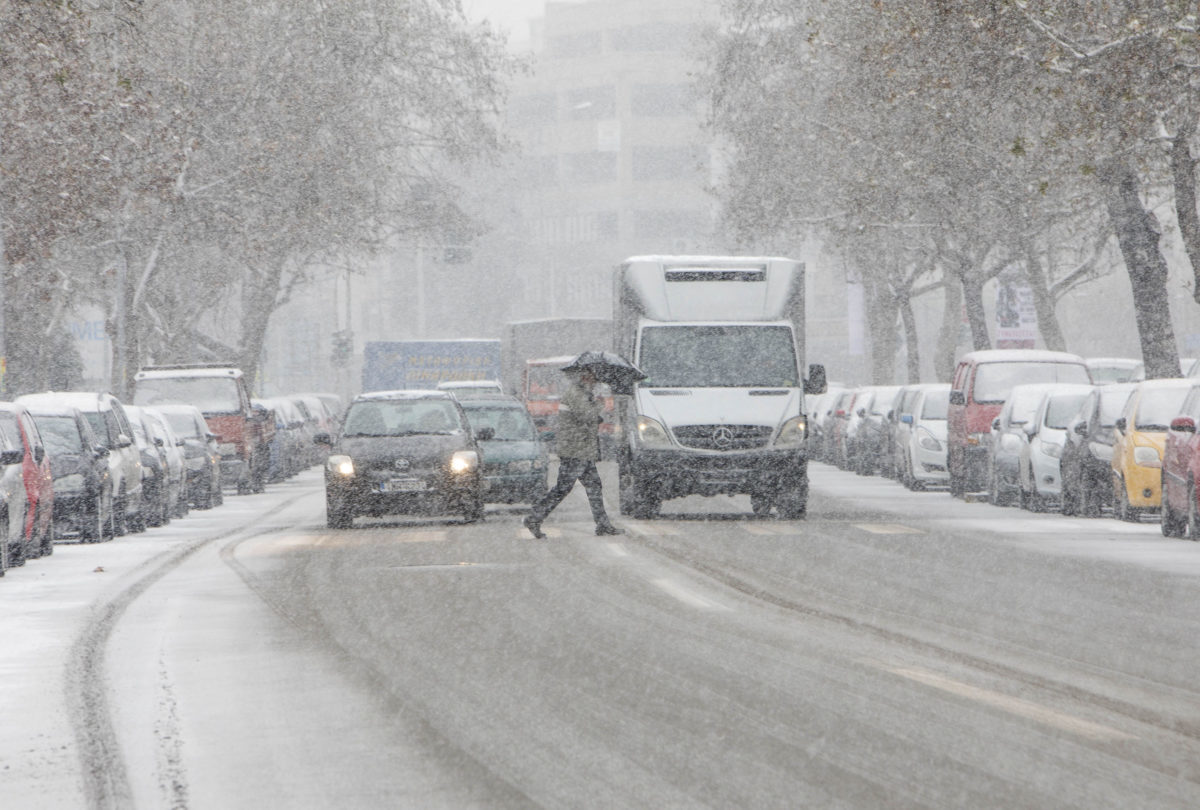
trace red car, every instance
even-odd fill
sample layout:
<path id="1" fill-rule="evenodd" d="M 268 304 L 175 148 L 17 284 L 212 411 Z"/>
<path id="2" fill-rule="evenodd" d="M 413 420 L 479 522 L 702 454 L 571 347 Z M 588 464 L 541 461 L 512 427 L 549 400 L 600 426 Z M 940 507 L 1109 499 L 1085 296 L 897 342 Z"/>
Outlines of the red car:
<path id="1" fill-rule="evenodd" d="M 9 565 L 21 565 L 27 559 L 53 553 L 53 483 L 49 457 L 35 423 L 25 407 L 14 403 L 0 403 L 0 486 L 4 501 L 1 521 L 7 540 Z"/>
<path id="2" fill-rule="evenodd" d="M 1200 540 L 1200 504 L 1197 500 L 1197 483 L 1200 479 L 1200 437 L 1197 433 L 1197 427 L 1200 422 L 1200 382 L 1188 391 L 1179 414 L 1170 423 L 1167 433 L 1161 471 L 1161 532 L 1166 537 L 1186 537 L 1192 540 Z"/>

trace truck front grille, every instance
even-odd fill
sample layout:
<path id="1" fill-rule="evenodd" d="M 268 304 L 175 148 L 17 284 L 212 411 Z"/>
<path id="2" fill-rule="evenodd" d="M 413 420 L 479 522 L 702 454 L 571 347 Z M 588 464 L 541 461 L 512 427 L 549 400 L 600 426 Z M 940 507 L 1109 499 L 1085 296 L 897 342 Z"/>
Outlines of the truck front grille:
<path id="1" fill-rule="evenodd" d="M 748 425 L 691 425 L 676 427 L 673 431 L 677 440 L 681 445 L 694 449 L 724 451 L 740 451 L 764 448 L 770 439 L 773 430 L 770 426 Z"/>

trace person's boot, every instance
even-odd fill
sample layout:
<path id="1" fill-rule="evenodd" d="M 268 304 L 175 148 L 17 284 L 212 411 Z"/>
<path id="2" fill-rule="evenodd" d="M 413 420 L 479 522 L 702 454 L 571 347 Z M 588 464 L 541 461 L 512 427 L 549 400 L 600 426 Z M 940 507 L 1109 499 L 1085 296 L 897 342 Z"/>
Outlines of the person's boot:
<path id="1" fill-rule="evenodd" d="M 623 530 L 606 521 L 596 525 L 595 534 L 598 536 L 613 536 L 626 534 Z"/>
<path id="2" fill-rule="evenodd" d="M 523 520 L 523 525 L 528 529 L 535 539 L 543 539 L 547 536 L 541 530 L 541 521 L 531 514 L 526 516 Z"/>

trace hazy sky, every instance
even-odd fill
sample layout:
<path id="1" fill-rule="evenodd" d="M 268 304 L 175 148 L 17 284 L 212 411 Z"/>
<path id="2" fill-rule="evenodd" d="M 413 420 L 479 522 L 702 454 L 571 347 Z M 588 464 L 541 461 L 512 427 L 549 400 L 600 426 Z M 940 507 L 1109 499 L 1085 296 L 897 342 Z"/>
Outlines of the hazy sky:
<path id="1" fill-rule="evenodd" d="M 546 0 L 462 0 L 464 9 L 469 19 L 477 20 L 488 19 L 498 28 L 508 33 L 510 44 L 518 47 L 529 40 L 528 20 L 543 16 Z"/>

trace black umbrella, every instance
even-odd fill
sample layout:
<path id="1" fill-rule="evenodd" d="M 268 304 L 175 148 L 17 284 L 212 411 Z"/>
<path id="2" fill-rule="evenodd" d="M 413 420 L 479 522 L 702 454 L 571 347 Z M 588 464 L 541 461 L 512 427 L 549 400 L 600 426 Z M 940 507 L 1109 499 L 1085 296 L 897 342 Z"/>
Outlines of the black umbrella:
<path id="1" fill-rule="evenodd" d="M 610 352 L 602 351 L 587 351 L 580 354 L 566 366 L 561 369 L 565 372 L 590 371 L 598 381 L 608 385 L 615 395 L 629 395 L 633 393 L 633 386 L 647 376 L 631 363 L 618 355 Z"/>

